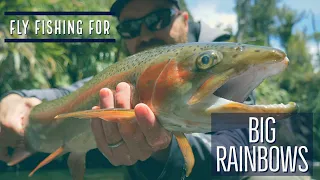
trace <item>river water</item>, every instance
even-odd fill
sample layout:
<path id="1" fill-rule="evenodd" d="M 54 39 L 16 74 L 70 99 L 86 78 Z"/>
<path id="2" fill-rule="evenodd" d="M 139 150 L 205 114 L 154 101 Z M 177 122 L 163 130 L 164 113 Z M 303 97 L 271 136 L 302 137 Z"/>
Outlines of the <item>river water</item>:
<path id="1" fill-rule="evenodd" d="M 29 171 L 5 172 L 1 172 L 0 175 L 0 180 L 71 180 L 71 177 L 68 170 L 67 169 L 49 170 L 40 170 L 34 174 L 31 178 L 28 177 Z M 104 169 L 101 168 L 97 169 L 88 169 L 86 172 L 85 176 L 85 180 L 130 180 L 126 170 L 123 168 L 110 168 Z"/>

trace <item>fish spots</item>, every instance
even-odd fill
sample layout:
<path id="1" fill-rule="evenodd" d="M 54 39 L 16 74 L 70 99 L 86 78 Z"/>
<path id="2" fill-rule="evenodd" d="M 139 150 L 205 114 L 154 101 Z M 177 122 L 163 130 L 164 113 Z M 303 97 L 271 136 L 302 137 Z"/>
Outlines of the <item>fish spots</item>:
<path id="1" fill-rule="evenodd" d="M 232 58 L 236 58 L 238 55 L 239 54 L 234 54 L 232 57 Z"/>
<path id="2" fill-rule="evenodd" d="M 258 49 L 256 49 L 255 52 L 260 52 L 260 50 Z"/>
<path id="3" fill-rule="evenodd" d="M 132 76 L 132 71 L 133 70 L 129 71 L 120 72 L 114 75 L 110 78 L 106 77 L 102 72 L 102 76 L 98 78 L 94 78 L 87 83 L 89 84 L 85 84 L 81 89 L 73 94 L 72 95 L 70 100 L 70 96 L 68 100 L 69 101 L 67 101 L 56 108 L 51 111 L 46 111 L 40 112 L 35 115 L 35 118 L 40 120 L 40 118 L 43 122 L 46 121 L 50 122 L 58 114 L 69 112 L 78 108 L 80 104 L 85 104 L 86 102 L 91 100 L 93 96 L 98 96 L 100 89 L 107 87 L 111 89 L 115 88 L 116 85 L 121 81 L 127 81 L 131 74 Z M 109 75 L 107 76 L 111 77 L 110 71 L 111 71 L 109 67 L 108 69 Z"/>

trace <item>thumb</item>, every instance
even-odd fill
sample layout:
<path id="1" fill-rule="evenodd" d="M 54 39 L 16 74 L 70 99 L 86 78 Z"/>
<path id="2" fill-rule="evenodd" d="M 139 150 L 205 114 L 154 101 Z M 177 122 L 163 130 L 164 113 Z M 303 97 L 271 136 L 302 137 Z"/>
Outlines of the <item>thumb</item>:
<path id="1" fill-rule="evenodd" d="M 33 98 L 26 98 L 25 102 L 27 106 L 30 106 L 28 107 L 32 108 L 37 105 L 41 103 L 42 101 L 40 99 L 32 97 Z"/>
<path id="2" fill-rule="evenodd" d="M 39 105 L 42 101 L 36 98 L 32 97 L 33 98 L 25 98 L 25 102 L 24 105 L 26 106 L 26 110 L 16 119 L 13 121 L 17 121 L 16 122 L 14 126 L 12 126 L 15 132 L 16 131 L 19 135 L 23 135 L 24 133 L 24 128 L 28 122 L 31 111 L 35 106 Z"/>

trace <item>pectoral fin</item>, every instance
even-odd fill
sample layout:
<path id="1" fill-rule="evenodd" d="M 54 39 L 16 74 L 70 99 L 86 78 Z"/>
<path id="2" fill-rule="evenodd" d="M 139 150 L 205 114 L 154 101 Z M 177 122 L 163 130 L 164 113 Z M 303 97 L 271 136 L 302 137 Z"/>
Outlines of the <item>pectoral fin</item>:
<path id="1" fill-rule="evenodd" d="M 79 153 L 71 152 L 68 158 L 68 164 L 69 170 L 71 174 L 73 180 L 83 180 L 84 178 L 86 166 L 85 167 L 86 153 Z"/>
<path id="2" fill-rule="evenodd" d="M 49 155 L 49 156 L 39 163 L 37 167 L 29 174 L 29 178 L 30 177 L 39 169 L 49 163 L 53 160 L 60 155 L 64 154 L 64 149 L 65 148 L 61 147 L 59 148 L 54 152 Z"/>
<path id="3" fill-rule="evenodd" d="M 172 133 L 174 134 L 176 138 L 181 151 L 184 157 L 185 162 L 186 166 L 186 177 L 188 177 L 191 173 L 194 166 L 195 161 L 193 152 L 191 147 L 186 137 L 183 133 L 177 132 Z"/>
<path id="4" fill-rule="evenodd" d="M 83 118 L 87 119 L 94 118 L 98 118 L 102 119 L 106 121 L 110 121 L 119 122 L 119 120 L 123 121 L 127 121 L 131 120 L 135 117 L 135 113 L 133 109 L 126 109 L 116 108 L 113 108 L 109 109 L 97 109 L 81 111 L 74 112 L 62 114 L 56 116 L 55 119 L 75 118 L 83 119 Z"/>

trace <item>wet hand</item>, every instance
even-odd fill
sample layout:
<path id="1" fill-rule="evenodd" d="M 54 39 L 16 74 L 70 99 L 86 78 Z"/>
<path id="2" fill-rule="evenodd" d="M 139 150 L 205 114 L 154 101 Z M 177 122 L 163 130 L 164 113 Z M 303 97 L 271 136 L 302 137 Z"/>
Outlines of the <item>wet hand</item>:
<path id="1" fill-rule="evenodd" d="M 111 163 L 116 166 L 121 165 L 133 165 L 139 160 L 143 161 L 151 157 L 160 157 L 159 154 L 165 154 L 162 152 L 167 151 L 172 135 L 160 125 L 151 109 L 147 105 L 140 103 L 134 107 L 136 118 L 137 119 L 129 123 L 121 123 L 107 122 L 100 119 L 92 119 L 92 130 L 96 140 L 98 148 Z M 109 89 L 105 88 L 100 91 L 100 108 L 122 108 L 131 109 L 131 89 L 129 84 L 125 83 L 118 83 L 115 94 Z"/>
<path id="2" fill-rule="evenodd" d="M 24 137 L 24 127 L 29 118 L 29 115 L 33 107 L 41 103 L 41 100 L 34 98 L 25 98 L 20 96 L 16 94 L 10 94 L 3 98 L 0 103 L 0 160 L 8 162 L 10 158 L 7 153 L 8 146 L 15 149 L 15 153 L 24 148 L 23 135 Z"/>

